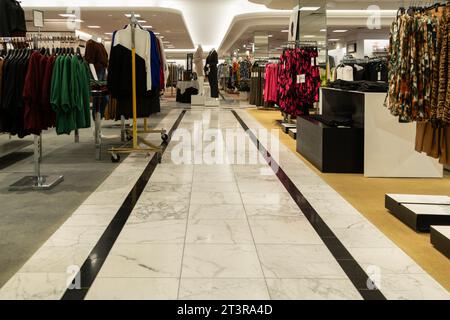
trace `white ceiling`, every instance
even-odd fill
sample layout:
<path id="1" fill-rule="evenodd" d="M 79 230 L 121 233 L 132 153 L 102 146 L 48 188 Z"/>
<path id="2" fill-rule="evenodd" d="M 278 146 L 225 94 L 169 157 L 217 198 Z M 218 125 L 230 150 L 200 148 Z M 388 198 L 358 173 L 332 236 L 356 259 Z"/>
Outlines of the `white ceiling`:
<path id="1" fill-rule="evenodd" d="M 275 11 L 260 4 L 255 4 L 245 0 L 109 0 L 105 1 L 93 0 L 71 0 L 70 7 L 95 8 L 101 11 L 109 10 L 115 8 L 119 8 L 123 10 L 132 10 L 138 13 L 136 8 L 166 8 L 176 10 L 182 13 L 189 33 L 195 46 L 198 44 L 202 44 L 205 51 L 218 47 L 225 35 L 234 17 L 241 14 Z M 29 9 L 38 8 L 63 8 L 67 7 L 67 0 L 22 0 L 22 6 Z M 119 24 L 115 29 L 123 27 Z M 193 49 L 191 47 L 181 49 Z M 153 23 L 150 19 L 149 23 Z"/>
<path id="2" fill-rule="evenodd" d="M 185 57 L 186 52 L 192 52 L 197 45 L 201 43 L 206 53 L 213 47 L 226 54 L 253 41 L 253 34 L 257 31 L 267 31 L 272 34 L 271 47 L 277 47 L 287 40 L 287 34 L 280 31 L 288 27 L 290 13 L 297 0 L 109 0 L 105 1 L 93 0 L 74 0 L 70 2 L 72 8 L 80 8 L 82 22 L 80 30 L 106 38 L 105 32 L 111 32 L 122 27 L 128 22 L 122 14 L 132 11 L 139 14 L 147 21 L 144 25 L 152 25 L 154 31 L 160 32 L 173 47 L 168 53 L 174 56 Z M 398 8 L 402 1 L 386 0 L 327 0 L 327 6 L 328 26 L 330 30 L 334 28 L 353 30 L 360 28 L 365 28 L 370 12 L 364 11 L 376 2 L 383 10 L 390 9 L 382 12 L 382 26 L 386 27 L 391 23 L 394 15 L 393 10 Z M 45 11 L 45 18 L 60 18 L 57 13 L 64 13 L 67 8 L 67 0 L 22 0 L 22 6 L 30 13 L 32 9 L 41 8 Z M 301 6 L 314 6 L 318 3 L 324 3 L 324 0 L 301 0 Z M 46 23 L 46 29 L 58 31 L 65 23 Z M 312 30 L 318 29 L 313 20 L 309 26 Z M 88 25 L 98 25 L 101 29 L 88 29 Z M 335 37 L 335 33 L 330 36 Z M 28 12 L 27 16 L 31 19 Z"/>
<path id="3" fill-rule="evenodd" d="M 361 0 L 327 0 L 327 9 L 350 10 L 363 10 L 367 9 L 370 5 L 376 5 L 385 10 L 390 9 L 396 9 L 403 4 L 407 5 L 412 1 L 406 0 Z M 276 9 L 291 9 L 295 6 L 300 3 L 301 6 L 314 6 L 319 1 L 315 0 L 248 0 L 256 4 L 261 4 L 265 5 L 269 8 Z M 429 3 L 431 0 L 414 0 L 417 2 Z"/>
<path id="4" fill-rule="evenodd" d="M 194 46 L 183 17 L 182 13 L 177 10 L 155 8 L 151 9 L 147 8 L 135 8 L 136 13 L 140 14 L 141 25 L 157 33 L 162 36 L 166 48 L 174 46 L 176 48 L 193 48 Z M 99 37 L 106 41 L 110 40 L 112 32 L 124 26 L 129 23 L 129 19 L 124 15 L 130 11 L 116 8 L 106 10 L 102 10 L 89 8 L 81 8 L 79 17 L 78 18 L 83 21 L 77 28 L 83 32 Z M 70 19 L 61 17 L 60 14 L 64 14 L 67 12 L 65 8 L 58 9 L 54 8 L 34 8 L 44 10 L 45 27 L 44 32 L 73 32 L 73 24 Z M 37 31 L 32 22 L 32 10 L 27 8 L 26 13 L 27 27 L 30 32 Z M 87 26 L 98 26 L 99 28 L 92 29 Z"/>

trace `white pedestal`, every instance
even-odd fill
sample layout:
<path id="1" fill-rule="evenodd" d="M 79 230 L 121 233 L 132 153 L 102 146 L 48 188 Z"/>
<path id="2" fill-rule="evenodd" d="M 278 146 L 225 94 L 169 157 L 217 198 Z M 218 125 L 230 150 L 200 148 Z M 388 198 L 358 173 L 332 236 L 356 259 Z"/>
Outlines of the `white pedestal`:
<path id="1" fill-rule="evenodd" d="M 199 91 L 199 95 L 201 96 L 205 94 L 204 85 L 204 78 L 205 77 L 201 76 L 199 78 L 198 76 Z"/>
<path id="2" fill-rule="evenodd" d="M 383 106 L 386 95 L 385 93 L 362 93 L 365 97 L 365 157 L 364 176 L 371 177 L 443 178 L 443 166 L 435 159 L 415 151 L 416 123 L 399 123 L 398 118 L 391 115 L 389 110 Z"/>
<path id="3" fill-rule="evenodd" d="M 249 92 L 242 92 L 242 90 L 239 94 L 240 101 L 241 100 L 248 100 L 249 98 Z"/>
<path id="4" fill-rule="evenodd" d="M 218 107 L 220 106 L 220 102 L 219 98 L 207 98 L 205 102 L 205 106 L 210 107 Z"/>
<path id="5" fill-rule="evenodd" d="M 205 104 L 205 96 L 203 95 L 195 95 L 191 96 L 191 105 L 194 106 L 204 106 Z"/>

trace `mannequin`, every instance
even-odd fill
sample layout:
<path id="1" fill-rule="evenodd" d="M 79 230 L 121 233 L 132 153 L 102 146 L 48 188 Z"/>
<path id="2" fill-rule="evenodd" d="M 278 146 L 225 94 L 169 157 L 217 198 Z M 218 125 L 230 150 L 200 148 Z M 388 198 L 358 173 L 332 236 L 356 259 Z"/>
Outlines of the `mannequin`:
<path id="1" fill-rule="evenodd" d="M 197 50 L 194 55 L 194 57 L 195 69 L 197 74 L 199 85 L 199 95 L 203 96 L 204 94 L 204 74 L 203 57 L 204 53 L 201 44 L 199 44 Z"/>
<path id="2" fill-rule="evenodd" d="M 206 68 L 204 69 L 209 69 L 208 78 L 211 88 L 211 97 L 214 98 L 219 98 L 218 81 L 218 67 L 217 69 L 218 62 L 218 54 L 214 48 L 213 48 L 209 54 L 206 60 Z"/>

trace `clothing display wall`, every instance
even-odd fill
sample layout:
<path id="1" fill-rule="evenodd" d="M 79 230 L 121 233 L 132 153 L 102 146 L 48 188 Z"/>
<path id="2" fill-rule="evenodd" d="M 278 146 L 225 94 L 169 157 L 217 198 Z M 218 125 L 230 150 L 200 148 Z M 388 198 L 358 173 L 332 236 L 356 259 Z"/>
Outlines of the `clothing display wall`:
<path id="1" fill-rule="evenodd" d="M 72 53 L 52 55 L 28 49 L 21 49 L 8 53 L 0 62 L 1 78 L 0 131 L 23 137 L 30 134 L 40 134 L 42 130 L 55 127 L 58 134 L 70 134 L 72 130 L 90 127 L 90 105 L 89 72 L 88 67 L 80 55 Z"/>
<path id="2" fill-rule="evenodd" d="M 157 38 L 153 32 L 142 29 L 139 26 L 135 27 L 129 25 L 124 29 L 113 32 L 113 37 L 108 70 L 108 89 L 110 90 L 112 98 L 116 100 L 116 119 L 118 120 L 122 115 L 126 118 L 131 118 L 133 114 L 132 109 L 132 28 L 134 28 L 136 52 L 136 83 L 137 105 L 137 117 L 147 117 L 155 113 L 160 112 L 160 104 L 159 93 L 165 86 L 165 74 L 167 70 L 163 64 L 166 60 L 161 39 Z"/>
<path id="3" fill-rule="evenodd" d="M 407 11 L 399 10 L 396 18 L 391 27 L 389 61 L 389 90 L 386 105 L 394 116 L 399 117 L 400 121 L 406 122 L 417 121 L 416 151 L 423 152 L 432 157 L 439 158 L 441 163 L 449 165 L 450 161 L 449 141 L 450 135 L 449 125 L 450 121 L 450 87 L 448 66 L 449 62 L 449 30 L 450 2 L 439 8 L 425 11 L 412 8 Z"/>
<path id="4" fill-rule="evenodd" d="M 27 31 L 24 11 L 21 6 L 19 2 L 14 0 L 0 0 L 0 37 L 24 37 Z"/>
<path id="5" fill-rule="evenodd" d="M 321 83 L 319 66 L 317 64 L 318 53 L 317 48 L 311 47 L 306 47 L 286 50 L 281 54 L 280 65 L 278 78 L 279 88 L 279 104 L 281 109 L 291 116 L 296 116 L 304 114 L 309 114 L 309 109 L 313 107 L 313 104 L 319 100 L 319 90 Z"/>

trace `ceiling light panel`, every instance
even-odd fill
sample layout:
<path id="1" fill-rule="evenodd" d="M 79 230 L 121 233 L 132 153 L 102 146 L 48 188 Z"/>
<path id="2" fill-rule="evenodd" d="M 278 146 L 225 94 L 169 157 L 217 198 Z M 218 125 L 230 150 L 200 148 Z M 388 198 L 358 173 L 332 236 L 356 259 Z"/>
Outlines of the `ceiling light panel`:
<path id="1" fill-rule="evenodd" d="M 298 10 L 303 11 L 316 11 L 320 9 L 322 7 L 308 7 L 304 6 L 306 7 L 302 7 Z"/>

